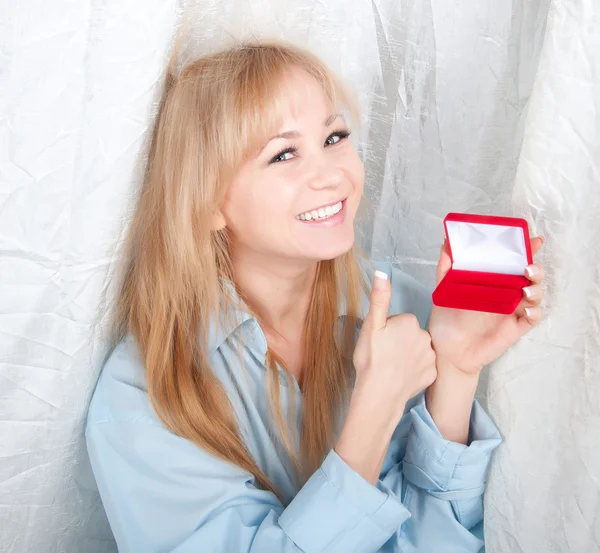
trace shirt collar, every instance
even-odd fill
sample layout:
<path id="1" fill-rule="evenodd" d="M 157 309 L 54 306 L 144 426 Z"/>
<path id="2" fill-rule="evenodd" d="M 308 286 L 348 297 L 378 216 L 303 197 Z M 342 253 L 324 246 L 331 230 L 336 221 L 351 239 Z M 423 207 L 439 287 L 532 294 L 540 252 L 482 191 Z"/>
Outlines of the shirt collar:
<path id="1" fill-rule="evenodd" d="M 221 346 L 226 339 L 249 321 L 253 321 L 258 327 L 258 322 L 238 295 L 234 287 L 230 282 L 226 281 L 224 285 L 225 289 L 220 299 L 217 315 L 212 318 L 209 324 L 207 345 L 211 356 Z"/>
<path id="2" fill-rule="evenodd" d="M 267 340 L 256 318 L 240 298 L 231 283 L 227 282 L 225 286 L 226 297 L 221 299 L 217 317 L 214 317 L 209 326 L 207 343 L 210 355 L 214 354 L 219 348 L 231 335 L 235 334 L 243 329 L 247 330 L 246 339 L 255 344 L 264 356 L 267 351 Z M 338 317 L 343 317 L 347 315 L 348 306 L 346 297 L 342 297 L 338 304 Z"/>

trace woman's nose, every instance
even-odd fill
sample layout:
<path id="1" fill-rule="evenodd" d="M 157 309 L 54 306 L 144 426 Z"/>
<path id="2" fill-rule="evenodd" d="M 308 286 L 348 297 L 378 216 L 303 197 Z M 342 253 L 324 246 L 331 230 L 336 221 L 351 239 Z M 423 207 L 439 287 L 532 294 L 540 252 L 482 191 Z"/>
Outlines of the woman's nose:
<path id="1" fill-rule="evenodd" d="M 330 160 L 326 160 L 314 167 L 309 179 L 309 186 L 316 190 L 328 188 L 336 188 L 341 184 L 343 177 L 342 171 L 336 165 L 332 164 Z"/>

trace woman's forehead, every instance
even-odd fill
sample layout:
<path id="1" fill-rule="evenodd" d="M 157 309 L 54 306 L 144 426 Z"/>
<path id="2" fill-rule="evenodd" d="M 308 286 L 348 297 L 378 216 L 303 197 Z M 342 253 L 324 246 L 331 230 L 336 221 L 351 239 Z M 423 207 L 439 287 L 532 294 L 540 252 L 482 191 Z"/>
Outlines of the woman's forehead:
<path id="1" fill-rule="evenodd" d="M 300 122 L 305 121 L 307 117 L 315 116 L 324 120 L 332 114 L 339 111 L 332 101 L 331 96 L 320 82 L 303 69 L 295 69 L 287 71 L 267 89 L 263 89 L 255 98 L 253 102 L 248 102 L 245 120 L 240 122 L 245 132 L 243 133 L 246 140 L 248 153 L 256 153 L 261 150 L 268 140 L 272 137 L 292 129 Z"/>
<path id="2" fill-rule="evenodd" d="M 316 110 L 325 111 L 329 111 L 333 108 L 331 99 L 321 83 L 314 77 L 302 69 L 295 68 L 284 74 L 279 85 L 275 91 L 274 98 L 275 107 L 280 119 L 292 117 L 293 118 L 301 117 L 308 110 L 312 111 Z"/>

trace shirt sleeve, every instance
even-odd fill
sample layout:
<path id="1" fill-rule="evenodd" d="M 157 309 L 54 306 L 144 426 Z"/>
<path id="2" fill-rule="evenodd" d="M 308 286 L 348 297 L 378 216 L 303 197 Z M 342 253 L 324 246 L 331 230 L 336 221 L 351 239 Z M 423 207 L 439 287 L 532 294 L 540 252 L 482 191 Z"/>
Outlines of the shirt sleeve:
<path id="1" fill-rule="evenodd" d="M 403 553 L 414 553 L 422 551 L 446 551 L 479 552 L 483 545 L 483 496 L 487 471 L 492 451 L 501 443 L 500 432 L 476 400 L 473 404 L 469 429 L 470 442 L 468 446 L 446 440 L 442 437 L 426 407 L 425 396 L 423 392 L 407 402 L 405 414 L 394 432 L 382 469 L 381 484 L 400 498 L 412 515 L 398 530 L 395 540 Z M 412 312 L 417 318 L 422 328 L 427 328 L 432 309 L 431 292 L 411 276 L 385 262 L 374 262 L 374 268 L 387 272 L 393 289 L 389 315 Z"/>
<path id="2" fill-rule="evenodd" d="M 157 552 L 198 553 L 205 551 L 228 553 L 318 553 L 323 552 L 376 553 L 410 515 L 394 492 L 384 487 L 373 486 L 354 471 L 332 450 L 328 456 L 287 507 L 283 507 L 274 494 L 254 487 L 252 476 L 233 465 L 214 458 L 192 443 L 173 434 L 155 421 L 142 419 L 132 421 L 107 421 L 89 425 L 86 433 L 88 449 L 95 477 L 106 512 L 121 553 Z"/>
<path id="3" fill-rule="evenodd" d="M 421 393 L 412 401 L 393 438 L 388 455 L 393 460 L 388 465 L 383 481 L 388 488 L 402 498 L 403 503 L 412 515 L 398 531 L 396 539 L 404 553 L 414 553 L 422 551 L 442 551 L 451 546 L 457 551 L 477 553 L 483 546 L 483 496 L 491 452 L 502 442 L 498 429 L 476 400 L 473 404 L 470 425 L 470 445 L 466 445 L 446 440 L 442 437 L 426 407 L 425 394 Z"/>

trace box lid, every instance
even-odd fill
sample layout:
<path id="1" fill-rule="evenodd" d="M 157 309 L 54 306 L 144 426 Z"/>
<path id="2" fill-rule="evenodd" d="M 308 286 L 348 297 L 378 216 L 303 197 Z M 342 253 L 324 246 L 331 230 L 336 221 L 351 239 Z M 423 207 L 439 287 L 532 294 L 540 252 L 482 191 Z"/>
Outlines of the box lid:
<path id="1" fill-rule="evenodd" d="M 444 220 L 446 235 L 454 270 L 459 270 L 523 276 L 526 266 L 532 263 L 532 255 L 527 220 L 518 218 L 456 213 L 449 213 Z"/>

